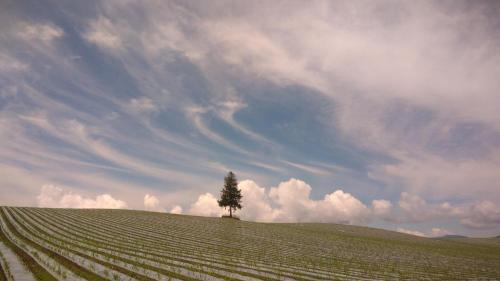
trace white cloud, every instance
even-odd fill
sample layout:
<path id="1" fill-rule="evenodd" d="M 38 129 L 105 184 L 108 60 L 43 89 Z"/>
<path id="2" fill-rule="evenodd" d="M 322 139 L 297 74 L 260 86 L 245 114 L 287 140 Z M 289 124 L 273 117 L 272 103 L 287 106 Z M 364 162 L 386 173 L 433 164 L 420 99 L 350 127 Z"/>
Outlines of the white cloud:
<path id="1" fill-rule="evenodd" d="M 390 215 L 392 210 L 392 204 L 390 201 L 381 199 L 379 200 L 373 200 L 372 202 L 372 206 L 374 214 L 375 215 L 381 217 L 386 217 Z"/>
<path id="2" fill-rule="evenodd" d="M 330 194 L 325 195 L 324 199 L 320 200 L 312 200 L 310 197 L 311 187 L 303 181 L 293 178 L 285 182 L 281 182 L 277 187 L 271 187 L 267 193 L 265 188 L 259 186 L 254 182 L 250 180 L 241 181 L 239 184 L 243 196 L 242 203 L 243 209 L 237 212 L 243 219 L 267 222 L 340 222 L 347 223 L 360 222 L 369 219 L 371 214 L 370 210 L 360 201 L 352 195 L 341 190 L 337 190 Z M 190 213 L 209 216 L 217 216 L 221 215 L 221 209 L 218 205 L 215 197 L 211 193 L 207 193 L 198 197 L 198 199 L 191 207 Z"/>
<path id="3" fill-rule="evenodd" d="M 403 192 L 399 201 L 398 204 L 402 212 L 405 217 L 401 220 L 408 222 L 417 222 L 430 221 L 445 218 L 460 218 L 467 215 L 467 209 L 471 206 L 463 205 L 453 205 L 448 202 L 444 202 L 439 204 L 433 204 L 429 203 L 420 196 Z"/>
<path id="4" fill-rule="evenodd" d="M 316 209 L 316 202 L 310 200 L 310 193 L 312 188 L 306 182 L 292 178 L 286 182 L 282 182 L 276 187 L 272 187 L 269 191 L 269 198 L 279 206 L 279 209 L 275 210 L 276 214 L 275 220 L 282 221 L 306 221 L 310 215 L 311 210 Z"/>
<path id="5" fill-rule="evenodd" d="M 239 183 L 238 187 L 241 191 L 243 197 L 242 200 L 242 204 L 243 208 L 240 212 L 241 217 L 249 220 L 266 222 L 270 222 L 274 220 L 274 213 L 272 208 L 270 204 L 270 201 L 266 193 L 265 188 L 258 186 L 254 181 L 248 180 L 244 180 Z"/>
<path id="6" fill-rule="evenodd" d="M 407 2 L 397 4 L 395 10 L 385 8 L 386 3 L 366 3 L 314 2 L 306 6 L 302 4 L 279 5 L 271 4 L 264 7 L 247 2 L 233 6 L 236 17 L 228 16 L 209 17 L 180 5 L 169 5 L 168 9 L 161 4 L 142 5 L 141 9 L 151 22 L 145 23 L 123 21 L 122 7 L 118 9 L 111 4 L 106 6 L 106 13 L 113 21 L 100 19 L 114 35 L 138 43 L 127 47 L 138 54 L 144 51 L 145 59 L 155 68 L 170 58 L 173 51 L 184 54 L 203 71 L 207 80 L 228 68 L 235 75 L 243 74 L 245 78 L 267 79 L 282 85 L 299 85 L 313 88 L 335 100 L 335 116 L 328 116 L 337 121 L 332 129 L 341 130 L 343 136 L 395 159 L 390 165 L 374 165 L 372 175 L 387 182 L 400 177 L 401 184 L 413 190 L 423 189 L 445 198 L 454 196 L 458 190 L 462 199 L 473 195 L 484 198 L 494 193 L 499 200 L 500 194 L 494 183 L 498 181 L 499 155 L 492 157 L 495 161 L 478 157 L 457 161 L 428 153 L 429 141 L 444 138 L 443 144 L 453 146 L 460 141 L 449 134 L 449 130 L 461 122 L 476 122 L 491 125 L 490 131 L 498 131 L 500 120 L 496 105 L 500 103 L 496 90 L 500 85 L 495 75 L 500 69 L 500 45 L 491 40 L 495 19 L 486 15 L 481 5 L 466 7 L 459 3 L 451 9 L 434 2 Z M 201 133 L 218 143 L 236 150 L 235 144 L 209 130 L 199 111 L 191 117 Z M 251 136 L 260 137 L 233 120 L 233 115 L 245 102 L 237 100 L 236 104 L 230 104 L 219 114 L 226 122 Z M 122 59 L 130 70 L 136 65 L 124 55 Z M 477 193 L 466 186 L 479 181 Z M 402 108 L 400 102 L 409 108 L 391 116 L 397 108 Z M 286 14 L 278 24 L 275 20 L 276 14 Z"/>
<path id="7" fill-rule="evenodd" d="M 91 198 L 87 198 L 75 193 L 67 192 L 61 188 L 53 185 L 43 185 L 40 193 L 37 197 L 38 205 L 40 207 L 65 208 L 93 208 L 116 209 L 122 209 L 127 207 L 126 202 L 114 198 L 108 194 L 97 195 L 95 199 Z"/>
<path id="8" fill-rule="evenodd" d="M 4 54 L 0 52 L 0 73 L 4 74 L 15 73 L 21 73 L 26 71 L 30 68 L 28 64 L 22 62 L 17 59 L 6 54 Z"/>
<path id="9" fill-rule="evenodd" d="M 51 23 L 40 23 L 36 24 L 30 23 L 22 23 L 21 28 L 17 35 L 26 40 L 38 40 L 44 43 L 51 43 L 55 39 L 62 37 L 64 35 L 64 31 L 60 27 L 55 25 Z"/>
<path id="10" fill-rule="evenodd" d="M 60 198 L 62 197 L 63 189 L 53 185 L 43 185 L 41 189 L 41 193 L 37 196 L 38 206 L 41 207 L 54 207 L 59 204 Z"/>
<path id="11" fill-rule="evenodd" d="M 416 221 L 423 221 L 428 219 L 432 216 L 437 215 L 434 210 L 428 207 L 426 201 L 422 198 L 416 195 L 404 192 L 401 194 L 401 198 L 399 202 L 399 206 L 411 220 Z"/>
<path id="12" fill-rule="evenodd" d="M 113 147 L 103 140 L 102 135 L 107 137 L 115 135 L 117 131 L 108 131 L 105 133 L 101 131 L 101 127 L 87 125 L 75 119 L 57 119 L 51 118 L 46 114 L 34 114 L 26 116 L 20 116 L 21 119 L 41 128 L 46 132 L 61 140 L 75 145 L 88 152 L 108 160 L 124 168 L 131 169 L 137 172 L 143 173 L 149 176 L 171 180 L 173 178 L 187 182 L 194 182 L 192 175 L 173 168 L 167 170 L 156 163 L 140 159 L 136 156 L 131 156 Z"/>
<path id="13" fill-rule="evenodd" d="M 403 185 L 408 192 L 416 193 L 427 196 L 431 196 L 435 198 L 445 198 L 451 195 L 455 197 L 468 198 L 495 198 L 500 199 L 500 189 L 496 188 L 496 183 L 500 181 L 500 150 L 491 151 L 486 158 L 480 159 L 448 159 L 423 152 L 412 154 L 398 152 L 392 154 L 399 161 L 389 164 L 383 164 L 372 169 L 371 177 L 393 186 L 399 186 Z"/>
<path id="14" fill-rule="evenodd" d="M 320 206 L 321 213 L 317 215 L 319 215 L 325 211 L 328 217 L 324 219 L 324 222 L 338 221 L 343 222 L 348 222 L 350 223 L 363 221 L 367 219 L 370 214 L 368 208 L 360 201 L 352 195 L 341 190 L 337 190 L 330 194 L 326 195 L 324 200 L 319 202 Z"/>
<path id="15" fill-rule="evenodd" d="M 471 206 L 465 211 L 463 217 L 462 215 L 461 223 L 466 226 L 471 228 L 484 229 L 493 228 L 500 225 L 500 206 L 490 201 L 482 201 Z"/>
<path id="16" fill-rule="evenodd" d="M 206 193 L 199 196 L 196 202 L 192 204 L 189 210 L 189 214 L 195 215 L 206 216 L 212 216 L 217 217 L 222 215 L 223 211 L 221 207 L 219 207 L 217 200 L 213 195 L 209 193 Z"/>
<path id="17" fill-rule="evenodd" d="M 157 210 L 159 206 L 159 199 L 155 196 L 147 194 L 144 197 L 144 207 L 148 210 Z"/>
<path id="18" fill-rule="evenodd" d="M 242 148 L 238 145 L 229 140 L 225 137 L 213 130 L 206 124 L 205 119 L 203 115 L 211 110 L 211 108 L 202 107 L 198 106 L 191 106 L 185 109 L 185 111 L 187 116 L 193 123 L 200 133 L 207 138 L 216 143 L 234 151 L 244 154 L 248 154 L 248 151 Z"/>
<path id="19" fill-rule="evenodd" d="M 181 206 L 177 205 L 173 206 L 169 213 L 174 214 L 182 214 L 183 210 Z"/>
<path id="20" fill-rule="evenodd" d="M 234 128 L 255 140 L 266 144 L 275 146 L 276 144 L 270 140 L 255 132 L 249 129 L 235 120 L 234 115 L 240 110 L 248 107 L 248 105 L 241 101 L 236 98 L 237 95 L 231 90 L 229 94 L 230 98 L 218 104 L 213 110 L 217 115 Z"/>
<path id="21" fill-rule="evenodd" d="M 488 104 L 498 83 L 492 74 L 498 72 L 498 47 L 487 40 L 488 17 L 484 17 L 481 10 L 475 9 L 463 15 L 458 8 L 452 17 L 437 3 L 413 3 L 399 4 L 398 11 L 383 13 L 384 3 L 362 4 L 321 3 L 309 4 L 306 9 L 303 5 L 266 5 L 266 9 L 250 4 L 235 5 L 235 10 L 242 9 L 247 13 L 238 13 L 239 17 L 189 18 L 190 25 L 200 33 L 186 33 L 182 28 L 185 22 L 157 13 L 157 7 L 145 7 L 145 12 L 155 19 L 155 24 L 139 36 L 144 48 L 153 49 L 158 57 L 172 50 L 183 52 L 207 71 L 214 70 L 207 64 L 212 60 L 223 61 L 243 71 L 284 84 L 299 84 L 309 86 L 335 97 L 336 101 L 345 105 L 340 108 L 342 128 L 350 129 L 348 118 L 360 123 L 367 119 L 350 118 L 375 105 L 385 105 L 391 98 L 400 98 L 445 112 L 450 112 L 450 105 L 455 114 L 476 118 L 500 120 L 494 114 L 494 107 Z M 356 85 L 357 93 L 383 102 L 374 104 L 369 98 L 370 103 L 349 115 L 350 94 L 338 89 L 338 80 L 343 85 Z M 470 28 L 469 22 L 482 31 L 474 33 L 476 39 L 466 44 L 456 44 L 462 30 Z M 282 18 L 279 24 L 274 21 L 276 13 L 282 13 L 285 8 L 287 16 Z M 481 98 L 472 101 L 483 106 L 469 106 L 467 100 L 476 97 L 479 91 Z M 185 16 L 183 7 L 177 6 L 172 9 Z M 470 69 L 478 70 L 475 75 L 470 75 Z M 478 108 L 488 108 L 487 112 L 480 112 Z M 395 63 L 390 65 L 385 63 L 395 59 Z M 460 16 L 462 20 L 456 21 L 454 17 Z M 486 53 L 490 59 L 483 59 Z M 434 79 L 442 76 L 446 79 Z"/>
<path id="22" fill-rule="evenodd" d="M 500 207 L 499 205 L 487 200 L 480 201 L 472 203 L 452 204 L 448 202 L 437 204 L 431 204 L 422 198 L 416 195 L 403 192 L 399 201 L 399 205 L 405 216 L 404 221 L 411 222 L 429 221 L 446 218 L 459 219 L 462 225 L 470 228 L 483 229 L 491 229 L 500 226 Z"/>
<path id="23" fill-rule="evenodd" d="M 341 190 L 337 190 L 330 194 L 326 194 L 322 200 L 314 200 L 310 199 L 310 195 L 312 188 L 305 182 L 293 178 L 285 182 L 281 182 L 277 187 L 270 188 L 269 197 L 278 207 L 273 210 L 275 221 L 295 222 L 300 221 L 331 222 L 346 222 L 350 223 L 363 221 L 369 218 L 370 212 L 368 208 L 360 201 L 352 195 Z"/>
<path id="24" fill-rule="evenodd" d="M 87 41 L 100 47 L 106 49 L 113 50 L 117 50 L 122 48 L 122 41 L 117 30 L 116 31 L 115 25 L 108 19 L 110 18 L 100 17 L 100 18 L 90 23 L 89 27 L 83 36 Z"/>
<path id="25" fill-rule="evenodd" d="M 209 21 L 202 23 L 201 28 L 208 35 L 206 44 L 217 47 L 220 57 L 227 63 L 239 67 L 244 71 L 258 76 L 262 75 L 277 82 L 286 84 L 296 82 L 304 83 L 308 85 L 315 85 L 323 83 L 313 73 L 306 71 L 305 61 L 304 58 L 298 59 L 288 50 L 286 44 L 277 40 L 277 38 L 263 32 L 258 24 L 254 25 L 250 24 L 244 20 L 221 20 L 217 21 Z M 205 53 L 201 51 L 198 53 Z"/>
<path id="26" fill-rule="evenodd" d="M 430 220 L 442 217 L 458 218 L 465 226 L 476 228 L 487 228 L 498 223 L 499 182 L 500 154 L 476 155 L 451 160 L 445 156 L 425 152 L 429 140 L 436 139 L 447 148 L 461 144 L 462 138 L 449 138 L 454 124 L 464 121 L 490 122 L 498 127 L 498 89 L 499 43 L 486 31 L 490 20 L 473 5 L 464 14 L 459 5 L 450 11 L 433 3 L 415 4 L 398 4 L 400 9 L 390 12 L 375 4 L 347 4 L 316 2 L 306 6 L 296 4 L 256 6 L 246 9 L 236 17 L 206 17 L 201 13 L 170 3 L 171 9 L 166 9 L 159 3 L 139 5 L 148 23 L 143 24 L 123 14 L 127 9 L 106 9 L 113 4 L 103 4 L 102 13 L 107 15 L 89 24 L 83 36 L 89 42 L 105 49 L 131 49 L 118 60 L 135 79 L 141 91 L 162 92 L 155 87 L 157 77 L 144 75 L 150 71 L 164 78 L 163 63 L 174 56 L 172 50 L 177 50 L 195 62 L 210 85 L 216 84 L 210 75 L 221 78 L 218 67 L 239 75 L 238 68 L 246 74 L 256 74 L 258 79 L 269 79 L 281 84 L 295 84 L 312 87 L 335 99 L 335 125 L 344 130 L 335 134 L 339 137 L 352 136 L 358 142 L 371 145 L 394 159 L 391 163 L 374 166 L 371 174 L 381 181 L 401 188 L 408 193 L 438 200 L 452 198 L 476 203 L 439 205 L 407 197 L 400 208 L 406 213 L 412 212 L 413 220 Z M 84 122 L 86 127 L 64 127 L 57 123 L 50 129 L 59 130 L 56 136 L 69 143 L 78 143 L 80 150 L 95 154 L 128 171 L 161 178 L 176 178 L 163 169 L 164 165 L 141 160 L 115 148 L 112 139 L 124 136 L 111 129 L 102 134 L 93 134 L 89 119 Z M 260 193 L 254 189 L 256 198 L 262 197 L 262 212 L 257 207 L 246 215 L 263 220 L 308 218 L 305 214 L 322 206 L 321 200 L 301 200 L 307 208 L 292 212 L 295 218 L 288 218 L 279 212 L 284 208 L 265 189 Z M 65 35 L 63 30 L 52 24 L 21 28 L 20 37 L 33 41 L 32 47 L 45 45 Z M 391 101 L 400 99 L 436 118 L 421 129 L 415 128 L 420 121 L 410 109 L 390 118 Z M 258 136 L 234 121 L 233 114 L 246 106 L 244 99 L 225 104 L 220 114 L 223 120 L 249 135 Z M 0 57 L 0 73 L 20 73 L 30 69 L 22 57 Z M 30 101 L 40 103 L 40 107 L 53 105 L 55 115 L 61 115 L 63 103 L 44 98 L 45 94 L 32 91 Z M 197 113 L 194 122 L 211 140 L 232 142 L 210 131 L 202 113 Z M 93 81 L 68 73 L 97 96 L 103 87 L 93 87 Z M 391 211 L 383 204 L 372 202 L 373 213 L 381 215 Z M 339 192 L 333 198 L 355 207 L 354 201 L 343 198 L 346 192 Z M 274 19 L 277 13 L 288 15 L 277 24 Z M 35 153 L 41 155 L 49 149 L 40 145 Z M 137 106 L 148 111 L 148 104 L 138 101 Z M 487 148 L 489 144 L 473 142 L 473 146 Z M 295 167 L 314 172 L 307 166 L 298 163 Z M 108 182 L 123 183 L 115 177 L 109 177 Z M 5 138 L 3 143 L 14 145 L 14 141 Z M 24 141 L 35 143 L 26 134 Z M 99 119 L 98 129 L 106 127 Z M 140 143 L 139 139 L 130 139 L 131 143 Z M 43 60 L 43 65 L 50 66 L 50 61 Z M 155 60 L 145 56 L 154 53 Z M 200 157 L 197 162 L 203 163 L 206 158 Z M 130 34 L 136 39 L 132 45 Z M 42 58 L 41 53 L 35 53 L 37 58 Z M 137 61 L 145 62 L 138 68 Z M 27 86 L 19 92 L 29 91 Z M 395 122 L 402 126 L 391 127 Z M 159 158 L 168 158 L 162 153 Z"/>
<path id="27" fill-rule="evenodd" d="M 426 237 L 427 235 L 422 232 L 414 230 L 411 230 L 403 228 L 397 228 L 397 230 L 395 231 L 403 233 L 417 236 Z"/>
<path id="28" fill-rule="evenodd" d="M 419 196 L 403 192 L 398 204 L 402 217 L 394 210 L 393 205 L 390 201 L 382 199 L 373 200 L 371 209 L 354 196 L 341 190 L 337 190 L 324 196 L 322 200 L 314 200 L 310 198 L 312 187 L 305 182 L 291 177 L 290 180 L 282 182 L 276 187 L 272 187 L 268 191 L 251 180 L 243 180 L 238 184 L 243 196 L 242 203 L 243 209 L 236 212 L 243 219 L 254 221 L 271 222 L 314 222 L 337 223 L 360 223 L 377 218 L 395 222 L 413 222 L 434 221 L 440 219 L 459 219 L 463 225 L 472 228 L 484 229 L 493 228 L 500 224 L 500 207 L 489 201 L 482 201 L 471 204 L 429 203 Z M 219 216 L 225 212 L 219 207 L 215 196 L 210 193 L 207 193 L 199 196 L 198 200 L 192 204 L 189 213 L 198 215 L 211 216 Z M 436 236 L 445 232 L 443 229 L 437 228 L 427 236 Z"/>
<path id="29" fill-rule="evenodd" d="M 321 176 L 330 175 L 331 173 L 332 172 L 325 169 L 310 165 L 296 163 L 288 161 L 282 161 L 285 163 L 289 165 L 304 171 L 317 175 Z"/>

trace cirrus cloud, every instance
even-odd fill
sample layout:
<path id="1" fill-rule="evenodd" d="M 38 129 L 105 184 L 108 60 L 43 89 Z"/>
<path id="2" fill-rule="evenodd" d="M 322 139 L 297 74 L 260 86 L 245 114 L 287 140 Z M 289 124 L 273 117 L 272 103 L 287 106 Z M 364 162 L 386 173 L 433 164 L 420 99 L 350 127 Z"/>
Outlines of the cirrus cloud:
<path id="1" fill-rule="evenodd" d="M 20 24 L 21 27 L 17 35 L 25 40 L 37 40 L 42 42 L 46 44 L 50 43 L 54 40 L 63 36 L 64 32 L 60 27 L 51 23 L 29 23 L 25 22 L 25 23 Z"/>
<path id="2" fill-rule="evenodd" d="M 115 27 L 108 17 L 101 17 L 94 21 L 90 22 L 89 26 L 87 30 L 83 35 L 83 38 L 89 42 L 107 50 L 117 50 L 122 48 L 122 41 Z"/>

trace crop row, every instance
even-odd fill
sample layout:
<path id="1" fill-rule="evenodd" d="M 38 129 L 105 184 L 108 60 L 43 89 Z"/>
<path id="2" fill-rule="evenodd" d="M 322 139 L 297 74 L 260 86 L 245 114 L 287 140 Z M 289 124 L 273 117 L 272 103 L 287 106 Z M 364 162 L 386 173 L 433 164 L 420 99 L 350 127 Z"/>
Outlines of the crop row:
<path id="1" fill-rule="evenodd" d="M 198 260 L 187 257 L 180 258 L 180 252 L 176 249 L 171 249 L 178 252 L 171 253 L 170 251 L 158 251 L 153 248 L 146 251 L 143 244 L 140 245 L 128 239 L 121 243 L 116 242 L 121 238 L 115 238 L 113 244 L 105 247 L 101 247 L 101 249 L 94 248 L 93 251 L 100 251 L 108 249 L 113 252 L 116 252 L 132 254 L 139 254 L 138 257 L 144 260 L 153 260 L 159 257 L 163 265 L 170 262 L 174 262 L 178 265 L 195 264 L 210 268 L 211 272 L 217 269 L 217 268 L 226 270 L 227 271 L 221 272 L 226 278 L 236 274 L 229 272 L 235 270 L 230 268 L 232 267 L 222 264 L 208 261 L 202 262 Z M 66 231 L 71 233 L 72 236 L 67 238 L 73 241 L 76 240 L 86 239 L 91 243 L 98 245 L 103 245 L 109 241 L 110 237 L 101 237 L 106 235 L 107 231 L 103 231 L 102 229 L 94 229 L 96 232 L 90 233 L 90 232 L 93 227 L 90 225 L 83 230 L 76 231 L 67 229 Z M 247 275 L 247 277 L 238 276 L 241 279 L 252 280 L 251 275 Z M 91 234 L 84 237 L 79 235 L 84 233 Z M 248 274 L 250 270 L 242 272 Z M 53 222 L 55 217 L 50 217 Z M 44 226 L 48 224 L 48 222 L 44 222 Z M 65 218 L 67 222 L 69 218 Z M 135 244 L 139 247 L 134 247 Z M 276 275 L 275 277 L 279 279 Z"/>
<path id="2" fill-rule="evenodd" d="M 235 258 L 235 252 L 231 253 L 224 250 L 223 254 L 214 252 L 209 248 L 200 249 L 201 245 L 198 248 L 198 245 L 192 246 L 197 242 L 193 240 L 190 240 L 188 234 L 182 235 L 183 234 L 170 235 L 167 233 L 161 233 L 157 240 L 153 230 L 143 230 L 142 226 L 135 229 L 141 229 L 129 235 L 135 239 L 133 240 L 128 240 L 123 243 L 137 243 L 143 247 L 151 247 L 153 244 L 159 246 L 162 240 L 161 238 L 168 239 L 168 243 L 176 247 L 169 250 L 176 252 L 180 247 L 182 252 L 188 252 L 194 255 L 197 253 L 207 252 L 211 252 L 210 256 L 206 259 L 224 260 L 228 256 L 234 259 L 239 259 L 239 263 L 234 265 L 240 268 L 242 267 L 244 262 L 239 254 Z M 120 228 L 129 229 L 122 226 L 128 223 L 121 222 L 117 222 L 115 226 L 113 221 L 100 221 L 96 223 L 111 228 L 110 231 L 122 231 Z M 206 236 L 204 243 L 209 245 L 214 242 L 210 240 L 215 235 L 205 230 L 203 232 Z M 332 275 L 341 275 L 338 273 L 322 270 L 324 279 L 332 280 Z M 310 275 L 306 277 L 310 280 L 316 275 L 317 277 L 322 275 L 317 272 L 321 270 L 310 269 L 311 272 L 303 273 Z M 283 268 L 291 268 L 290 263 L 284 263 L 291 261 L 281 257 L 281 264 L 282 273 L 285 272 Z M 259 254 L 253 256 L 253 260 L 248 264 L 252 263 L 255 264 L 256 258 Z M 301 268 L 303 271 L 303 267 L 296 267 L 294 269 L 297 273 Z M 148 239 L 152 239 L 149 245 L 144 244 Z M 276 263 L 269 262 L 275 267 L 281 266 Z M 259 268 L 266 267 L 264 263 L 258 265 Z M 162 247 L 169 247 L 168 244 L 161 244 Z M 280 260 L 279 256 L 276 255 L 275 261 Z M 212 247 L 218 249 L 217 244 Z M 326 267 L 331 271 L 332 271 L 332 267 Z M 176 239 L 176 237 L 182 237 L 182 239 Z M 117 233 L 112 233 L 112 235 L 117 235 Z M 258 242 L 254 245 L 260 245 Z M 96 220 L 92 219 L 95 224 Z M 148 233 L 140 233 L 145 231 Z M 144 234 L 144 238 L 140 236 Z M 220 248 L 224 248 L 223 244 Z M 267 253 L 271 254 L 268 250 Z M 73 217 L 72 219 L 78 219 Z M 122 232 L 121 235 L 125 235 Z"/>
<path id="3" fill-rule="evenodd" d="M 173 252 L 174 255 L 169 258 L 175 259 L 175 258 L 183 255 L 182 252 L 187 252 L 190 254 L 200 253 L 200 250 L 192 249 L 186 249 L 191 246 L 188 241 L 176 241 L 173 243 L 174 247 L 169 248 L 168 245 L 161 244 L 161 239 L 155 239 L 154 234 L 151 233 L 143 234 L 135 232 L 129 236 L 133 238 L 126 238 L 123 242 L 124 245 L 128 245 L 137 244 L 141 248 L 152 250 L 148 248 L 161 247 L 164 249 L 169 249 L 163 253 Z M 126 231 L 121 232 L 120 225 L 112 225 L 112 222 L 98 222 L 97 225 L 105 225 L 111 229 L 108 231 L 119 231 L 116 233 L 111 233 L 115 240 L 123 237 Z M 212 260 L 211 266 L 213 267 L 217 262 L 224 261 L 224 257 L 213 253 L 210 257 L 207 256 L 205 261 Z M 244 266 L 244 265 L 240 260 L 240 263 L 231 265 L 241 270 Z M 313 279 L 315 275 L 320 275 L 317 273 L 309 273 L 306 279 L 309 280 Z M 98 229 L 100 236 L 106 235 L 103 233 L 108 233 L 107 228 L 104 232 L 102 228 Z M 324 279 L 330 280 L 332 279 L 331 275 L 327 276 L 324 276 Z M 212 235 L 208 234 L 206 243 L 210 243 L 209 237 Z M 189 257 L 184 257 L 184 259 L 189 259 L 194 262 L 194 259 Z M 142 252 L 142 249 L 133 249 L 137 251 Z M 64 218 L 64 221 L 68 221 L 70 218 Z M 85 230 L 92 227 L 90 224 Z M 104 241 L 108 239 L 107 237 L 103 237 Z M 171 239 L 169 239 L 169 243 L 172 244 Z M 149 242 L 145 242 L 150 239 L 153 239 Z M 71 218 L 71 220 L 75 220 L 77 218 Z M 144 238 L 140 236 L 144 234 Z M 178 250 L 180 246 L 181 251 Z M 248 263 L 246 266 L 250 266 Z M 262 267 L 266 267 L 264 264 Z M 282 270 L 281 274 L 284 274 Z M 113 236 L 118 235 L 120 236 Z"/>
<path id="4" fill-rule="evenodd" d="M 0 280 L 26 280 L 18 270 L 12 274 L 8 267 L 15 264 L 15 258 L 28 269 L 26 276 L 39 280 L 205 280 L 210 281 L 233 280 L 253 281 L 260 280 L 278 281 L 299 280 L 345 280 L 456 279 L 496 279 L 500 275 L 495 266 L 500 260 L 498 250 L 410 237 L 398 234 L 368 229 L 359 234 L 355 227 L 293 224 L 265 224 L 135 211 L 111 210 L 79 210 L 1 207 L 0 212 Z"/>

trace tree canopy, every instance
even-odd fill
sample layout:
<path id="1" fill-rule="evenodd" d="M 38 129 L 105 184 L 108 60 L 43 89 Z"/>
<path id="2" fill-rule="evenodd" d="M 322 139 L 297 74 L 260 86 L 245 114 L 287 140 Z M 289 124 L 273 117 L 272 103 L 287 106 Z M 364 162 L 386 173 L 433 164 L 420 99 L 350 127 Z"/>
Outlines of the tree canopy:
<path id="1" fill-rule="evenodd" d="M 221 197 L 218 203 L 220 207 L 229 208 L 230 217 L 232 217 L 233 210 L 240 209 L 242 208 L 241 201 L 242 198 L 241 191 L 238 187 L 238 183 L 235 175 L 231 170 L 224 179 L 224 186 L 221 191 Z"/>

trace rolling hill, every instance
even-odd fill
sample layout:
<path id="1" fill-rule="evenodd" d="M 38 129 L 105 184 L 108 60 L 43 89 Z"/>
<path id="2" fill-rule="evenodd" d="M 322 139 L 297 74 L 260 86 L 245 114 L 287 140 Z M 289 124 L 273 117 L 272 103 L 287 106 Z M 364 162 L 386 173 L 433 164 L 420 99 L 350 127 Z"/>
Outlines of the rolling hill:
<path id="1" fill-rule="evenodd" d="M 473 279 L 500 280 L 500 244 L 497 239 L 429 239 L 373 228 L 333 224 L 289 224 L 261 223 L 150 212 L 125 210 L 20 208 L 16 207 L 2 207 L 0 213 L 0 263 L 1 267 L 0 280 L 274 280 L 394 280 L 407 279 L 458 280 Z"/>

